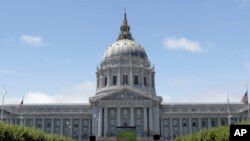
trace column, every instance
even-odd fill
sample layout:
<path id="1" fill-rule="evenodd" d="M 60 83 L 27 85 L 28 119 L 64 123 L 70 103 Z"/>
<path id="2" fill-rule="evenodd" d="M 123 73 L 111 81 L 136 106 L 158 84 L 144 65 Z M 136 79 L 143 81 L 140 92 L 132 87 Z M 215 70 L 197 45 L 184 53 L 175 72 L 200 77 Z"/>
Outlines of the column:
<path id="1" fill-rule="evenodd" d="M 98 121 L 98 136 L 101 137 L 102 135 L 102 107 L 99 108 Z"/>
<path id="2" fill-rule="evenodd" d="M 199 126 L 197 127 L 199 127 L 199 131 L 203 130 L 202 129 L 201 122 L 201 118 L 198 118 L 198 122 Z"/>
<path id="3" fill-rule="evenodd" d="M 164 135 L 163 128 L 164 123 L 163 122 L 163 118 L 160 118 L 161 122 L 160 126 L 161 130 L 161 131 L 160 135 L 163 136 Z"/>
<path id="4" fill-rule="evenodd" d="M 160 130 L 158 129 L 160 129 L 159 122 L 160 117 L 159 116 L 160 113 L 159 108 L 159 104 L 157 103 L 155 103 L 152 109 L 153 111 L 152 112 L 153 114 L 152 115 L 153 117 L 152 118 L 154 122 L 153 123 L 153 128 L 154 134 L 159 134 Z"/>
<path id="5" fill-rule="evenodd" d="M 170 131 L 170 139 L 172 140 L 174 138 L 173 133 L 172 118 L 170 118 L 170 123 L 169 127 Z"/>
<path id="6" fill-rule="evenodd" d="M 120 72 L 120 68 L 119 66 L 118 71 L 117 81 L 118 83 L 116 84 L 120 85 L 121 83 L 121 77 Z"/>
<path id="7" fill-rule="evenodd" d="M 89 120 L 89 127 L 88 125 L 89 133 L 88 132 L 89 136 L 92 135 L 91 131 L 92 132 L 93 125 L 92 124 L 92 120 L 93 120 L 90 116 L 88 120 Z M 80 131 L 81 131 L 81 130 L 80 129 Z"/>
<path id="8" fill-rule="evenodd" d="M 62 136 L 63 134 L 63 119 L 62 117 L 60 123 L 61 123 L 60 130 Z"/>
<path id="9" fill-rule="evenodd" d="M 80 117 L 79 122 L 79 133 L 78 140 L 81 140 L 82 134 L 82 119 Z"/>
<path id="10" fill-rule="evenodd" d="M 211 118 L 209 116 L 208 121 L 208 128 L 211 128 Z"/>
<path id="11" fill-rule="evenodd" d="M 151 76 L 151 72 L 149 72 L 148 79 L 148 85 L 149 93 L 151 90 L 152 85 Z"/>
<path id="12" fill-rule="evenodd" d="M 120 113 L 120 107 L 117 107 L 117 126 L 121 126 L 121 122 Z"/>
<path id="13" fill-rule="evenodd" d="M 221 121 L 219 117 L 218 120 L 218 126 L 221 126 Z"/>
<path id="14" fill-rule="evenodd" d="M 52 117 L 51 122 L 51 133 L 54 133 L 54 119 Z"/>
<path id="15" fill-rule="evenodd" d="M 108 108 L 106 106 L 104 109 L 104 136 L 106 137 L 107 136 L 108 128 L 108 116 L 107 118 L 108 111 L 107 113 Z"/>
<path id="16" fill-rule="evenodd" d="M 23 125 L 26 126 L 28 125 L 26 125 L 27 119 L 27 118 L 23 118 Z M 7 122 L 7 119 L 5 117 L 5 122 Z"/>
<path id="17" fill-rule="evenodd" d="M 110 74 L 110 68 L 108 68 L 107 73 L 107 86 L 110 86 L 111 83 L 109 82 L 111 81 Z"/>
<path id="18" fill-rule="evenodd" d="M 180 135 L 184 134 L 182 132 L 182 118 L 179 118 L 179 123 L 180 131 Z"/>
<path id="19" fill-rule="evenodd" d="M 130 107 L 130 126 L 135 126 L 134 121 L 134 107 Z"/>
<path id="20" fill-rule="evenodd" d="M 141 67 L 141 84 L 143 88 L 144 86 L 144 80 L 143 67 Z"/>
<path id="21" fill-rule="evenodd" d="M 147 133 L 148 132 L 147 128 L 148 130 L 147 119 L 147 107 L 144 107 L 144 132 Z M 147 137 L 147 134 L 146 135 Z"/>
<path id="22" fill-rule="evenodd" d="M 44 118 L 42 118 L 42 131 L 45 131 L 44 124 Z"/>
<path id="23" fill-rule="evenodd" d="M 99 81 L 99 86 L 97 87 L 102 88 L 104 86 L 103 83 L 104 78 L 103 78 L 102 74 L 98 76 L 100 77 L 96 79 Z"/>
<path id="24" fill-rule="evenodd" d="M 35 128 L 35 118 L 33 118 L 33 123 L 32 127 Z"/>
<path id="25" fill-rule="evenodd" d="M 150 135 L 151 137 L 154 131 L 153 128 L 153 120 L 152 115 L 153 117 L 152 107 L 149 107 L 149 129 Z"/>
<path id="26" fill-rule="evenodd" d="M 71 138 L 72 136 L 73 124 L 72 119 L 71 117 L 69 120 L 70 124 L 69 122 L 69 132 Z"/>
<path id="27" fill-rule="evenodd" d="M 133 86 L 133 78 L 132 69 L 132 65 L 130 61 L 130 72 L 129 70 L 130 76 L 130 85 Z M 131 59 L 130 60 L 131 62 Z"/>
<path id="28" fill-rule="evenodd" d="M 192 118 L 189 118 L 189 133 L 192 133 Z"/>

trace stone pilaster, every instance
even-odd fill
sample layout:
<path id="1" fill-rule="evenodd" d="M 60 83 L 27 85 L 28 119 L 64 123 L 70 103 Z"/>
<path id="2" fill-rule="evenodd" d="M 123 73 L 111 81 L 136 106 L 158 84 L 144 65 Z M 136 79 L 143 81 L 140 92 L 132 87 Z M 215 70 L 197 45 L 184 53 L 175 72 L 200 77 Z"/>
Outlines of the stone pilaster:
<path id="1" fill-rule="evenodd" d="M 98 137 L 101 137 L 102 135 L 102 107 L 99 108 L 98 119 Z"/>
<path id="2" fill-rule="evenodd" d="M 132 66 L 131 66 L 129 71 L 130 75 L 130 85 L 133 86 L 133 79 Z"/>
<path id="3" fill-rule="evenodd" d="M 81 140 L 82 134 L 82 119 L 80 117 L 79 122 L 79 133 L 78 140 Z M 89 129 L 90 129 L 90 128 L 89 127 Z"/>
<path id="4" fill-rule="evenodd" d="M 69 122 L 69 134 L 71 138 L 72 136 L 73 124 L 72 119 L 71 117 L 69 120 L 70 124 Z"/>
<path id="5" fill-rule="evenodd" d="M 60 119 L 60 125 L 61 123 L 60 128 L 60 132 L 62 136 L 63 134 L 63 118 Z"/>
<path id="6" fill-rule="evenodd" d="M 117 81 L 118 83 L 116 84 L 121 85 L 121 70 L 119 66 L 118 71 Z"/>
<path id="7" fill-rule="evenodd" d="M 188 118 L 189 122 L 189 133 L 192 133 L 192 118 Z"/>
<path id="8" fill-rule="evenodd" d="M 211 128 L 211 119 L 212 118 L 208 117 L 208 128 Z"/>
<path id="9" fill-rule="evenodd" d="M 154 131 L 153 128 L 153 122 L 154 124 L 153 118 L 153 114 L 152 107 L 149 107 L 149 129 L 150 135 L 151 137 Z"/>
<path id="10" fill-rule="evenodd" d="M 147 128 L 148 130 L 147 119 L 147 107 L 144 107 L 144 132 L 147 133 L 148 132 Z"/>
<path id="11" fill-rule="evenodd" d="M 182 130 L 183 132 L 182 125 L 182 118 L 179 118 L 179 125 L 180 131 L 180 135 L 183 135 Z"/>
<path id="12" fill-rule="evenodd" d="M 121 126 L 121 119 L 120 112 L 121 108 L 119 107 L 117 107 L 117 126 Z"/>
<path id="13" fill-rule="evenodd" d="M 218 126 L 221 126 L 221 118 L 218 118 Z"/>
<path id="14" fill-rule="evenodd" d="M 35 128 L 35 118 L 33 118 L 33 123 L 32 127 Z"/>
<path id="15" fill-rule="evenodd" d="M 130 126 L 134 126 L 135 125 L 134 122 L 134 107 L 130 107 Z"/>
<path id="16" fill-rule="evenodd" d="M 199 130 L 200 132 L 202 129 L 201 122 L 201 118 L 198 118 L 198 122 L 199 126 L 198 124 Z"/>
<path id="17" fill-rule="evenodd" d="M 45 122 L 44 124 L 45 119 L 43 117 L 42 120 L 42 131 L 45 131 L 45 125 L 44 127 Z"/>
<path id="18" fill-rule="evenodd" d="M 107 113 L 108 109 L 106 106 L 104 109 L 104 135 L 106 138 L 108 131 L 108 116 L 107 118 L 108 111 Z"/>
<path id="19" fill-rule="evenodd" d="M 54 133 L 54 118 L 52 118 L 51 121 L 51 133 Z"/>
<path id="20" fill-rule="evenodd" d="M 170 118 L 170 126 L 169 124 L 170 130 L 170 139 L 174 139 L 173 132 L 173 127 L 172 118 Z"/>

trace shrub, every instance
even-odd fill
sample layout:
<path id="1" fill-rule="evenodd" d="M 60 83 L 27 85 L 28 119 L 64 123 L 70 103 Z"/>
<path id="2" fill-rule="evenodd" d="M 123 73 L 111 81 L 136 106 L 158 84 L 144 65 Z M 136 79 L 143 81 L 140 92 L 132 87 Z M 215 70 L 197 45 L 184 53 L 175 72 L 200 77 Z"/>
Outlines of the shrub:
<path id="1" fill-rule="evenodd" d="M 73 141 L 73 139 L 68 137 L 66 137 L 59 135 L 46 133 L 40 130 L 34 128 L 21 126 L 16 125 L 12 125 L 4 123 L 0 123 L 0 140 L 3 141 Z"/>
<path id="2" fill-rule="evenodd" d="M 116 135 L 116 137 L 117 141 L 136 141 L 136 133 L 133 131 L 118 131 Z"/>
<path id="3" fill-rule="evenodd" d="M 216 127 L 218 128 L 213 128 L 205 130 L 191 134 L 183 136 L 178 137 L 176 140 L 177 141 L 229 141 L 229 128 L 227 127 Z"/>

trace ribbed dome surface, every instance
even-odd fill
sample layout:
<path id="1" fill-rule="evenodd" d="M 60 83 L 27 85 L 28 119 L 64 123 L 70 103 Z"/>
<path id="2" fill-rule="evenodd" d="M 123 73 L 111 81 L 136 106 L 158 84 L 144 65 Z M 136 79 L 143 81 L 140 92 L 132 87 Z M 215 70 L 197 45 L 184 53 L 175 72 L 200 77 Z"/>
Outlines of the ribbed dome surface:
<path id="1" fill-rule="evenodd" d="M 132 40 L 126 39 L 120 39 L 122 40 L 118 40 L 112 44 L 107 48 L 105 53 L 104 55 L 104 59 L 106 59 L 118 56 L 128 56 L 141 58 L 147 60 L 147 56 L 145 51 L 144 48 L 139 45 L 139 44 Z"/>

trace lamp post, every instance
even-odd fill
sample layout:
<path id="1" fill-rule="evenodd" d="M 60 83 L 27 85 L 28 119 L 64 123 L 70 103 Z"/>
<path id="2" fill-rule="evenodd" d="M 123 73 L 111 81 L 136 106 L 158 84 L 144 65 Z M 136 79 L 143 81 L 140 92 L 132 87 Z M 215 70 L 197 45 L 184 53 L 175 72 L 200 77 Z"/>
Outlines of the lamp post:
<path id="1" fill-rule="evenodd" d="M 66 136 L 72 136 L 70 135 L 71 125 L 69 121 L 68 121 L 66 121 L 66 125 L 67 129 Z"/>
<path id="2" fill-rule="evenodd" d="M 1 116 L 1 123 L 3 119 L 3 115 L 4 105 L 4 98 L 7 93 L 6 89 L 5 91 L 5 86 L 3 86 L 3 96 L 2 103 Z"/>

